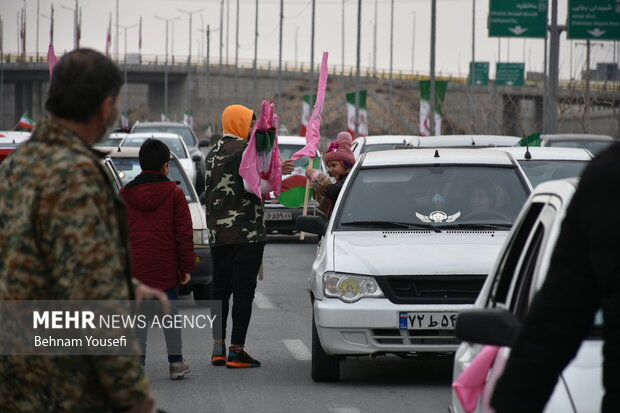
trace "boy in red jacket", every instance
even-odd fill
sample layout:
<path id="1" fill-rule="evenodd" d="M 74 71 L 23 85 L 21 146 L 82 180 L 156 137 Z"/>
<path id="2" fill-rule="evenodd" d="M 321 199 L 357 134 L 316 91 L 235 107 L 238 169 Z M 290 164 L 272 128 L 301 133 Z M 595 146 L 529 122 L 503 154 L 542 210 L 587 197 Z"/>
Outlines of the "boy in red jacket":
<path id="1" fill-rule="evenodd" d="M 177 186 L 177 182 L 168 180 L 170 151 L 163 142 L 156 139 L 147 139 L 142 145 L 139 152 L 139 160 L 142 171 L 137 177 L 122 188 L 120 193 L 127 205 L 133 275 L 144 284 L 165 291 L 170 301 L 173 316 L 178 315 L 177 296 L 179 285 L 188 283 L 195 268 L 195 262 L 191 216 L 183 190 Z M 183 360 L 181 333 L 180 328 L 165 328 L 164 332 L 168 354 L 170 376 L 171 380 L 182 379 L 192 368 Z M 148 326 L 143 329 L 138 329 L 137 334 L 145 357 Z"/>

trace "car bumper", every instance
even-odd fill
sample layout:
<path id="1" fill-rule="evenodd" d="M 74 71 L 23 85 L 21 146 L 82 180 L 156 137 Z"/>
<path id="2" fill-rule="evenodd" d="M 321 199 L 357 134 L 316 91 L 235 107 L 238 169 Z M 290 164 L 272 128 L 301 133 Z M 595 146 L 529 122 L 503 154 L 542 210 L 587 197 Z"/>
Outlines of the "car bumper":
<path id="1" fill-rule="evenodd" d="M 290 234 L 299 232 L 295 225 L 297 217 L 303 215 L 303 208 L 286 208 L 279 204 L 265 204 L 265 222 L 267 234 L 283 233 Z M 316 215 L 320 213 L 312 206 L 308 207 L 307 215 Z"/>
<path id="2" fill-rule="evenodd" d="M 354 303 L 345 303 L 337 299 L 314 300 L 313 309 L 317 331 L 324 351 L 331 355 L 363 355 L 393 353 L 426 352 L 455 352 L 460 342 L 455 338 L 453 329 L 441 330 L 399 330 L 399 313 L 404 312 L 458 312 L 473 307 L 469 305 L 397 305 L 384 298 L 366 298 Z"/>
<path id="3" fill-rule="evenodd" d="M 195 285 L 207 284 L 211 283 L 212 279 L 212 271 L 211 252 L 209 246 L 195 246 L 194 250 L 196 258 L 196 266 L 188 286 Z"/>

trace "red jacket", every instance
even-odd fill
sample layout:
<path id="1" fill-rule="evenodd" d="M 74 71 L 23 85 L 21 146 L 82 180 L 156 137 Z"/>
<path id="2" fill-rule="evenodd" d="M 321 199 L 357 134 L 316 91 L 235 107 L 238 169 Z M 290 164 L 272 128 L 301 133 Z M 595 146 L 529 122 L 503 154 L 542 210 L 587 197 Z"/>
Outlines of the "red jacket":
<path id="1" fill-rule="evenodd" d="M 161 172 L 141 172 L 141 174 L 121 189 L 120 193 L 127 205 L 133 276 L 147 285 L 164 291 L 180 284 L 181 273 L 192 273 L 195 268 L 192 221 L 188 205 L 183 190 L 173 181 L 169 181 Z"/>

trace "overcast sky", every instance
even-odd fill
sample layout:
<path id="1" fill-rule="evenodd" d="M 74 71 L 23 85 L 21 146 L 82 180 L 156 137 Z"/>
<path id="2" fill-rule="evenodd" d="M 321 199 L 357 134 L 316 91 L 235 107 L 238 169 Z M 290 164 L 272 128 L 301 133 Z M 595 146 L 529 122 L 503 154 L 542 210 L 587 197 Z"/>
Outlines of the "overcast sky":
<path id="1" fill-rule="evenodd" d="M 178 59 L 186 59 L 189 51 L 189 16 L 178 9 L 190 11 L 205 9 L 193 15 L 192 55 L 205 54 L 205 41 L 198 29 L 211 25 L 211 59 L 217 63 L 219 56 L 220 0 L 119 0 L 119 25 L 124 26 L 136 25 L 143 17 L 142 52 L 145 59 L 165 54 L 165 23 L 154 17 L 178 18 L 170 28 L 170 37 L 174 42 L 170 49 Z M 428 73 L 430 66 L 430 0 L 394 0 L 394 33 L 393 66 L 395 71 L 411 72 L 412 68 L 412 51 L 414 51 L 413 65 L 416 72 Z M 472 0 L 437 0 L 437 49 L 436 66 L 438 73 L 466 76 L 471 55 L 472 13 Z M 526 62 L 526 71 L 543 71 L 543 39 L 499 39 L 488 37 L 486 26 L 489 0 L 476 0 L 476 61 L 489 61 L 492 78 L 500 50 L 502 62 Z M 373 24 L 378 21 L 377 50 L 377 67 L 381 70 L 390 68 L 390 0 L 378 0 L 378 15 L 375 20 L 375 0 L 362 0 L 362 31 L 361 66 L 373 67 Z M 311 0 L 284 0 L 283 59 L 293 64 L 297 48 L 297 61 L 310 62 L 311 17 Z M 319 63 L 322 51 L 330 52 L 329 65 L 342 65 L 342 0 L 316 0 L 316 21 L 315 62 Z M 4 53 L 15 53 L 18 45 L 18 15 L 25 2 L 27 11 L 27 53 L 36 53 L 37 3 L 41 14 L 50 15 L 51 0 L 0 0 L 0 14 L 4 24 Z M 112 51 L 115 52 L 116 22 L 116 0 L 78 0 L 82 12 L 82 46 L 104 51 L 107 28 L 112 15 Z M 259 0 L 258 60 L 271 60 L 277 68 L 279 36 L 279 0 Z M 55 29 L 54 44 L 58 55 L 73 48 L 73 11 L 76 0 L 55 0 L 54 5 Z M 249 63 L 254 55 L 255 0 L 239 0 L 239 58 Z M 567 41 L 563 33 L 561 45 L 560 72 L 563 79 L 577 76 L 585 65 L 585 41 Z M 356 65 L 356 48 L 357 0 L 345 0 L 345 66 Z M 224 0 L 224 58 L 228 36 L 228 58 L 234 63 L 237 0 Z M 597 41 L 592 50 L 592 67 L 599 62 L 618 62 L 618 43 Z M 39 53 L 45 54 L 49 41 L 49 18 L 39 17 Z M 138 53 L 138 26 L 127 29 L 127 53 Z M 559 23 L 566 21 L 566 0 L 560 0 Z M 120 28 L 119 55 L 125 54 L 124 30 Z M 226 25 L 227 13 L 230 24 Z"/>

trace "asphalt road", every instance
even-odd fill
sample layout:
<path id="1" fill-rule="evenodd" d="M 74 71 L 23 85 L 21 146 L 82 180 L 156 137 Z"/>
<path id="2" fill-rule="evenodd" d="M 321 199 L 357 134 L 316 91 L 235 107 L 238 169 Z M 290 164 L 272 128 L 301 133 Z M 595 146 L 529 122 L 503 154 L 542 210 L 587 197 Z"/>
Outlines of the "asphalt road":
<path id="1" fill-rule="evenodd" d="M 171 381 L 168 377 L 168 365 L 161 332 L 152 333 L 149 342 L 146 367 L 158 408 L 170 413 L 197 412 L 318 412 L 341 413 L 398 412 L 446 412 L 450 401 L 452 359 L 434 360 L 404 360 L 394 357 L 348 359 L 343 362 L 341 380 L 336 383 L 314 383 L 310 377 L 311 320 L 311 306 L 306 288 L 307 276 L 317 248 L 316 237 L 301 243 L 297 237 L 271 236 L 264 257 L 264 280 L 259 282 L 252 320 L 248 334 L 247 351 L 262 362 L 262 368 L 236 370 L 210 366 L 211 341 L 207 334 L 183 333 L 184 356 L 192 367 L 192 371 L 182 381 Z M 195 308 L 192 298 L 181 301 L 181 314 L 193 314 L 208 311 Z"/>

